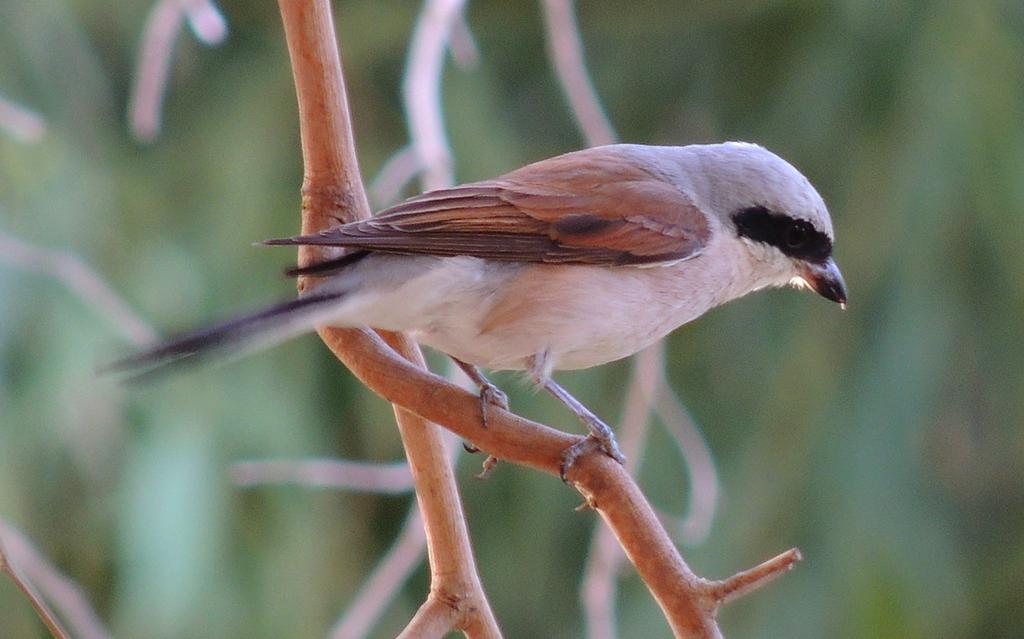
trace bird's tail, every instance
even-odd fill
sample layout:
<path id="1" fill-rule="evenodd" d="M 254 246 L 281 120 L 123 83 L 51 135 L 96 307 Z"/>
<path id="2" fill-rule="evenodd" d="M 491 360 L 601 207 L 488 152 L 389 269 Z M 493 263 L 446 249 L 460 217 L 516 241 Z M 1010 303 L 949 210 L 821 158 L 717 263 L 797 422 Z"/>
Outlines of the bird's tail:
<path id="1" fill-rule="evenodd" d="M 344 290 L 334 292 L 312 293 L 296 299 L 276 304 L 253 313 L 223 322 L 170 340 L 117 361 L 101 369 L 101 373 L 119 372 L 127 374 L 127 381 L 142 381 L 190 364 L 194 364 L 214 356 L 234 357 L 280 343 L 310 330 L 320 322 L 328 318 L 331 307 L 347 294 Z"/>

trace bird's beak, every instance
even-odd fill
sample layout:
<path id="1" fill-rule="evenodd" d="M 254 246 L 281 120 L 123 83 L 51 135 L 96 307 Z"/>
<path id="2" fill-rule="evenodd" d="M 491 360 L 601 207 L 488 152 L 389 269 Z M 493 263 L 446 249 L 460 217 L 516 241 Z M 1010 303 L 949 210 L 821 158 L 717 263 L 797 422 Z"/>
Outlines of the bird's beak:
<path id="1" fill-rule="evenodd" d="M 814 263 L 806 262 L 801 265 L 800 269 L 801 277 L 811 289 L 827 299 L 837 303 L 845 309 L 847 298 L 846 287 L 842 275 L 833 259 L 829 259 L 823 263 Z"/>

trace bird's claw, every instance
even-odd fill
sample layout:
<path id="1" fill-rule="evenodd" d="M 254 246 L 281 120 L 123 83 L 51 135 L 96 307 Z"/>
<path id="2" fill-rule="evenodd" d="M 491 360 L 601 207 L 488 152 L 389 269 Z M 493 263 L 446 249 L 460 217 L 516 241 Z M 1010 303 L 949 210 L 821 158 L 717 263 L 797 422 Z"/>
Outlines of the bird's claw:
<path id="1" fill-rule="evenodd" d="M 499 463 L 499 459 L 492 455 L 488 455 L 484 462 L 483 461 L 481 472 L 475 476 L 476 479 L 483 480 L 488 479 L 493 471 L 494 467 Z"/>
<path id="2" fill-rule="evenodd" d="M 509 399 L 506 393 L 493 384 L 488 383 L 480 386 L 479 395 L 481 406 L 481 420 L 483 428 L 487 428 L 489 406 L 494 406 L 507 411 L 509 408 Z"/>
<path id="3" fill-rule="evenodd" d="M 563 451 L 559 470 L 562 481 L 568 483 L 568 473 L 570 469 L 576 462 L 581 457 L 592 452 L 599 451 L 607 455 L 620 464 L 624 464 L 626 459 L 621 451 L 613 434 L 609 431 L 605 433 L 592 432 Z"/>

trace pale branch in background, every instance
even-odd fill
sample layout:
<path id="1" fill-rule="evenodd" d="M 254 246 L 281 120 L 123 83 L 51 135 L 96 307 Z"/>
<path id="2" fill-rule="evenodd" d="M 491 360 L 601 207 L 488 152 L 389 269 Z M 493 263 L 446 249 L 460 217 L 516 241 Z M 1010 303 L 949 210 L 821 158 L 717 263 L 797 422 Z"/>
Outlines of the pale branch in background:
<path id="1" fill-rule="evenodd" d="M 201 42 L 212 47 L 220 44 L 227 38 L 228 30 L 226 19 L 212 0 L 183 0 L 186 19 L 195 37 Z"/>
<path id="2" fill-rule="evenodd" d="M 384 463 L 372 463 L 331 459 L 299 459 L 295 460 L 267 460 L 238 462 L 232 465 L 230 473 L 233 482 L 240 487 L 252 487 L 267 484 L 297 484 L 308 487 L 337 489 L 384 494 L 403 494 L 413 491 L 413 482 L 411 473 L 406 462 Z"/>
<path id="3" fill-rule="evenodd" d="M 154 343 L 159 337 L 156 331 L 127 305 L 112 287 L 80 258 L 70 253 L 39 247 L 4 233 L 0 232 L 0 261 L 23 269 L 40 273 L 58 280 L 85 304 L 93 309 L 106 320 L 128 341 L 135 346 L 143 346 Z"/>
<path id="4" fill-rule="evenodd" d="M 42 116 L 27 108 L 0 96 L 0 130 L 21 142 L 28 143 L 39 142 L 46 133 L 47 128 L 46 123 Z"/>
<path id="5" fill-rule="evenodd" d="M 542 0 L 545 23 L 548 52 L 561 86 L 579 127 L 583 133 L 589 147 L 615 143 L 617 136 L 602 107 L 584 62 L 583 45 L 574 13 L 572 0 Z"/>
<path id="6" fill-rule="evenodd" d="M 367 636 L 383 614 L 387 606 L 398 594 L 413 572 L 422 562 L 427 540 L 418 506 L 414 502 L 393 545 L 377 564 L 347 608 L 335 623 L 329 635 L 330 639 L 361 639 Z M 448 457 L 453 460 L 460 448 L 457 438 L 445 431 L 445 443 Z"/>
<path id="7" fill-rule="evenodd" d="M 444 2 L 427 2 L 417 23 L 418 41 L 411 45 L 406 65 L 403 100 L 409 123 L 411 144 L 397 151 L 382 167 L 368 189 L 373 206 L 380 207 L 392 204 L 400 198 L 402 191 L 412 179 L 422 172 L 427 171 L 428 163 L 433 160 L 436 164 L 432 176 L 423 181 L 452 184 L 451 155 L 441 113 L 441 83 L 443 68 L 443 52 L 446 46 L 457 65 L 464 70 L 475 68 L 479 62 L 479 52 L 462 10 L 465 4 L 463 0 L 455 8 L 444 6 Z M 449 20 L 447 39 L 436 31 L 446 15 Z M 428 91 L 421 90 L 432 83 L 437 85 Z"/>
<path id="8" fill-rule="evenodd" d="M 441 85 L 445 49 L 451 51 L 454 61 L 463 69 L 474 68 L 479 62 L 479 53 L 463 12 L 465 0 L 427 0 L 417 22 L 413 39 L 407 58 L 403 84 L 403 103 L 407 116 L 411 144 L 394 153 L 383 166 L 369 188 L 369 195 L 374 205 L 380 207 L 392 204 L 400 198 L 402 191 L 413 178 L 422 173 L 424 189 L 442 188 L 453 185 L 452 160 L 442 115 Z"/>
<path id="9" fill-rule="evenodd" d="M 335 624 L 329 634 L 330 639 L 361 639 L 367 636 L 411 574 L 422 561 L 427 540 L 419 510 L 414 502 L 400 532 L 390 549 L 378 562 L 344 613 Z"/>
<path id="10" fill-rule="evenodd" d="M 100 620 L 77 584 L 63 575 L 49 562 L 22 533 L 12 526 L 0 521 L 0 572 L 5 572 L 27 598 L 55 639 L 110 639 L 110 632 Z M 59 610 L 63 619 L 73 630 L 69 635 L 47 603 L 48 601 Z"/>
<path id="11" fill-rule="evenodd" d="M 442 113 L 441 82 L 445 57 L 453 22 L 459 19 L 465 0 L 426 0 L 414 30 L 407 59 L 406 74 L 403 83 L 403 98 L 412 142 L 422 170 L 421 178 L 424 190 L 432 190 L 450 186 L 454 183 L 451 153 L 444 127 Z"/>
<path id="12" fill-rule="evenodd" d="M 149 13 L 143 32 L 129 106 L 129 120 L 131 131 L 141 141 L 151 141 L 160 133 L 163 102 L 169 76 L 174 42 L 185 20 L 198 40 L 208 45 L 219 45 L 227 36 L 227 25 L 223 16 L 212 0 L 158 0 Z"/>
<path id="13" fill-rule="evenodd" d="M 373 206 L 380 208 L 390 205 L 399 199 L 404 188 L 420 173 L 422 165 L 418 152 L 412 145 L 402 148 L 391 156 L 383 165 L 369 187 L 369 195 Z"/>
<path id="14" fill-rule="evenodd" d="M 448 48 L 456 65 L 464 71 L 473 70 L 478 66 L 480 56 L 478 47 L 462 10 L 456 12 L 452 19 L 451 28 L 449 36 Z"/>
<path id="15" fill-rule="evenodd" d="M 411 473 L 406 462 L 385 463 L 377 464 L 344 460 L 301 460 L 240 461 L 232 466 L 231 477 L 235 484 L 245 487 L 273 484 L 292 483 L 307 487 L 341 489 L 386 494 L 401 494 L 411 492 L 414 487 Z M 335 623 L 329 634 L 332 639 L 360 639 L 367 636 L 411 574 L 422 562 L 426 545 L 426 538 L 418 508 L 414 503 L 393 545 L 377 564 L 345 611 Z M 446 440 L 449 457 L 454 457 L 459 448 L 457 438 L 448 434 Z"/>
<path id="16" fill-rule="evenodd" d="M 658 382 L 652 390 L 656 412 L 682 455 L 690 480 L 688 511 L 681 519 L 676 518 L 669 530 L 675 532 L 681 543 L 692 545 L 703 543 L 709 535 L 716 511 L 720 486 L 714 459 L 703 433 L 665 379 L 664 351 L 659 349 L 657 368 Z"/>

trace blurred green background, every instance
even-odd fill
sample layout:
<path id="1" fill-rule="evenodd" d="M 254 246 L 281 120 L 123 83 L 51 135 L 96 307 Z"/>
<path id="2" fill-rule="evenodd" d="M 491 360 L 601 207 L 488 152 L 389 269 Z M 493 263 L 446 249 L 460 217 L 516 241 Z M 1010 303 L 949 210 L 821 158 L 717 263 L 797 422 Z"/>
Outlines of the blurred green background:
<path id="1" fill-rule="evenodd" d="M 703 427 L 720 469 L 724 497 L 709 541 L 683 551 L 698 573 L 719 578 L 797 545 L 807 558 L 792 574 L 723 610 L 722 626 L 729 638 L 1019 637 L 1024 597 L 1024 5 L 1018 1 L 658 1 L 633 5 L 594 0 L 577 5 L 591 72 L 612 120 L 626 141 L 671 144 L 738 138 L 762 143 L 802 168 L 830 204 L 852 304 L 845 313 L 815 296 L 788 290 L 761 293 L 722 308 L 670 337 L 670 381 Z M 400 526 L 410 500 L 289 486 L 244 490 L 231 486 L 227 469 L 241 459 L 300 455 L 393 461 L 402 453 L 389 408 L 358 385 L 312 336 L 223 367 L 204 368 L 146 388 L 125 388 L 93 374 L 97 365 L 130 349 L 106 321 L 52 279 L 0 263 L 0 517 L 17 526 L 82 587 L 118 637 L 323 637 Z M 293 293 L 279 273 L 292 253 L 251 248 L 251 241 L 296 231 L 301 168 L 293 87 L 276 2 L 224 1 L 231 32 L 224 46 L 206 49 L 185 32 L 177 40 L 161 137 L 145 146 L 127 132 L 125 110 L 148 1 L 39 0 L 0 3 L 0 94 L 43 113 L 49 134 L 31 146 L 0 135 L 0 231 L 34 243 L 75 253 L 97 269 L 144 316 L 166 333 Z M 508 637 L 579 637 L 584 627 L 576 590 L 596 516 L 572 512 L 580 497 L 553 478 L 504 464 L 488 482 L 473 481 L 480 457 L 461 457 L 459 475 L 483 579 Z M 583 144 L 548 65 L 538 4 L 472 0 L 466 17 L 482 52 L 478 69 L 444 74 L 445 112 L 460 181 L 484 178 Z M 354 0 L 335 4 L 364 175 L 369 179 L 407 140 L 399 90 L 417 2 Z M 686 474 L 657 429 L 640 478 L 659 506 L 683 511 Z M 559 378 L 599 413 L 615 420 L 622 403 L 628 361 Z M 668 627 L 640 580 L 627 570 L 617 607 L 622 637 L 668 637 Z M 46 637 L 24 598 L 5 579 L 0 582 L 0 638 Z M 511 377 L 499 376 L 519 412 L 567 428 L 578 428 L 564 411 Z M 394 636 L 422 600 L 428 581 L 421 567 L 372 636 Z"/>

